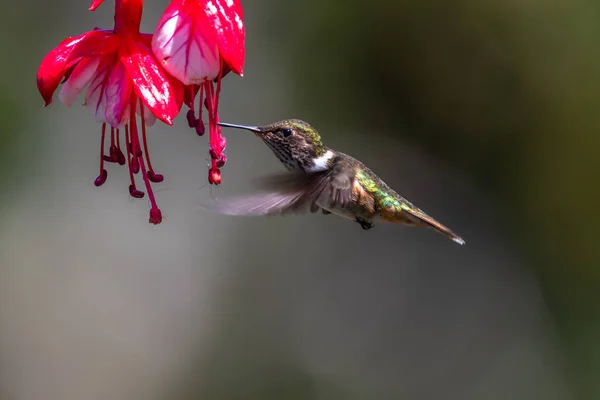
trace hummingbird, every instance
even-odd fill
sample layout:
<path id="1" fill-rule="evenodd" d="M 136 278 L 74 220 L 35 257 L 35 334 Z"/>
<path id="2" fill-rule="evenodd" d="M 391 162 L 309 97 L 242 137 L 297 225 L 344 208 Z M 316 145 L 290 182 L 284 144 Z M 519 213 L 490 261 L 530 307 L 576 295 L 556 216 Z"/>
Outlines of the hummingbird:
<path id="1" fill-rule="evenodd" d="M 356 222 L 365 230 L 371 229 L 375 222 L 384 221 L 402 225 L 426 227 L 431 228 L 462 245 L 466 242 L 452 231 L 431 217 L 394 191 L 378 176 L 360 161 L 348 155 L 325 146 L 317 130 L 306 122 L 296 119 L 288 119 L 262 126 L 250 126 L 219 122 L 220 126 L 251 131 L 265 143 L 285 166 L 288 172 L 267 177 L 259 181 L 261 192 L 256 194 L 216 201 L 204 207 L 215 212 L 228 215 L 264 215 L 298 213 L 309 211 L 313 213 L 320 211 L 326 215 L 333 214 Z"/>

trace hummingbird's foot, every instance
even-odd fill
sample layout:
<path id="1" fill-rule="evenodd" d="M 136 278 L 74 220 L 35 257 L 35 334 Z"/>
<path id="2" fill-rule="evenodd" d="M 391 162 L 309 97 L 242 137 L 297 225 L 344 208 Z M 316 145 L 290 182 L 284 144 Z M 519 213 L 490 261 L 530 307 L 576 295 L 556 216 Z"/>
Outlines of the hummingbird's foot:
<path id="1" fill-rule="evenodd" d="M 373 223 L 368 221 L 357 218 L 355 221 L 360 224 L 363 230 L 369 230 L 373 227 Z"/>
<path id="2" fill-rule="evenodd" d="M 327 210 L 323 209 L 322 208 L 322 213 L 323 215 L 327 215 L 331 214 L 331 212 Z"/>

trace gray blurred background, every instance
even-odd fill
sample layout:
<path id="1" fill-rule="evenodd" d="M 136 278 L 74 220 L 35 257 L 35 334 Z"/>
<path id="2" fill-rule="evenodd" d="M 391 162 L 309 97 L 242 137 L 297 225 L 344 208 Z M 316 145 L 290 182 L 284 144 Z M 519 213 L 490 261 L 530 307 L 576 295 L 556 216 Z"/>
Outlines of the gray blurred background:
<path id="1" fill-rule="evenodd" d="M 222 121 L 259 125 L 288 117 L 304 118 L 319 129 L 328 145 L 362 159 L 402 194 L 467 239 L 465 248 L 429 231 L 381 225 L 366 233 L 353 223 L 332 216 L 244 219 L 207 214 L 198 207 L 208 198 L 252 191 L 252 179 L 283 169 L 268 149 L 249 133 L 227 130 L 229 161 L 223 171 L 223 185 L 216 190 L 206 186 L 208 138 L 197 138 L 180 116 L 173 129 L 158 124 L 149 132 L 153 164 L 167 179 L 155 188 L 165 219 L 158 228 L 147 223 L 147 201 L 129 199 L 127 170 L 110 165 L 106 185 L 95 188 L 100 129 L 86 109 L 55 104 L 43 110 L 34 75 L 43 56 L 64 38 L 98 27 L 112 28 L 112 1 L 91 14 L 84 0 L 28 1 L 7 3 L 1 17 L 0 166 L 0 398 L 13 400 L 296 399 L 338 400 L 386 399 L 600 399 L 600 293 L 599 192 L 597 188 L 600 105 L 600 4 L 589 1 L 454 0 L 360 2 L 343 0 L 288 2 L 265 0 L 245 1 L 247 56 L 244 78 L 229 75 L 224 82 L 220 108 Z M 146 4 L 143 29 L 152 31 L 167 1 Z"/>

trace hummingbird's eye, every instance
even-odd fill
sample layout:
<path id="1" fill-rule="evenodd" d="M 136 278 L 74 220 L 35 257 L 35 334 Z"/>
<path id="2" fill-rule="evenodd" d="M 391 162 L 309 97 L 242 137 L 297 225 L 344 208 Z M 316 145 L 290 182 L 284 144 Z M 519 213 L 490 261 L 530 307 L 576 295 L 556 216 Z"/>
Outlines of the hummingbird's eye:
<path id="1" fill-rule="evenodd" d="M 284 128 L 280 130 L 280 134 L 285 138 L 289 137 L 290 136 L 293 134 L 293 130 L 290 128 Z"/>

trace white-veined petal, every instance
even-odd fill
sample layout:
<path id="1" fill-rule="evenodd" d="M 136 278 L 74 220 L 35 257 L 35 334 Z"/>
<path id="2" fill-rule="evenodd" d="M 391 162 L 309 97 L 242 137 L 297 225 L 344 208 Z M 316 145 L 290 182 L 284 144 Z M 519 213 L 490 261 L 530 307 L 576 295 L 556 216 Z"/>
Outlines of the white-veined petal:
<path id="1" fill-rule="evenodd" d="M 220 69 L 220 57 L 217 43 L 210 43 L 202 34 L 198 25 L 194 23 L 195 15 L 182 14 L 179 10 L 173 8 L 167 10 L 160 19 L 152 41 L 152 50 L 157 58 L 168 72 L 186 85 L 199 84 L 206 80 L 211 80 L 217 77 Z"/>
<path id="2" fill-rule="evenodd" d="M 130 120 L 130 111 L 133 88 L 133 84 L 123 64 L 117 61 L 113 67 L 107 84 L 105 87 L 106 105 L 105 116 L 107 122 L 115 128 L 119 128 L 125 125 Z"/>
<path id="3" fill-rule="evenodd" d="M 111 63 L 104 60 L 99 66 L 86 92 L 84 105 L 88 107 L 94 116 L 97 122 L 107 122 L 105 118 L 106 98 L 104 90 L 110 76 Z"/>
<path id="4" fill-rule="evenodd" d="M 94 76 L 100 63 L 100 57 L 83 58 L 73 70 L 71 74 L 60 90 L 59 98 L 62 103 L 70 107 L 74 101 L 90 82 Z"/>
<path id="5" fill-rule="evenodd" d="M 132 91 L 132 83 L 123 65 L 117 61 L 105 61 L 100 64 L 100 65 L 86 93 L 86 100 L 85 105 L 90 108 L 97 122 L 108 122 L 112 127 L 119 128 L 123 127 L 130 117 L 129 113 Z"/>

